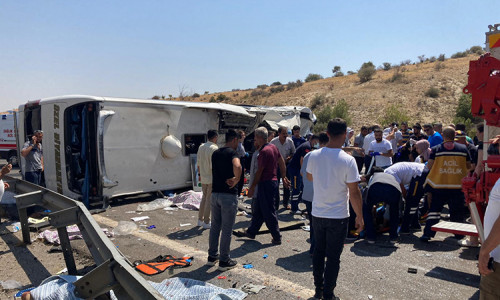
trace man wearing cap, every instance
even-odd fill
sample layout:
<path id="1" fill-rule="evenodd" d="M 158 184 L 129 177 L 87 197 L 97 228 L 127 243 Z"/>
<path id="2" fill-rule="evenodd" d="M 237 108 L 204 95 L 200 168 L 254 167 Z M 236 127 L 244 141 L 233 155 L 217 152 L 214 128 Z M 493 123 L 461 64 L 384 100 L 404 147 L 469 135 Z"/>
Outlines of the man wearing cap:
<path id="1" fill-rule="evenodd" d="M 297 148 L 306 141 L 303 137 L 300 136 L 300 126 L 296 125 L 292 128 L 292 140 L 294 144 L 295 148 Z"/>
<path id="2" fill-rule="evenodd" d="M 36 130 L 32 136 L 30 141 L 27 141 L 24 145 L 21 151 L 21 155 L 24 157 L 26 162 L 25 167 L 25 172 L 24 176 L 26 181 L 39 185 L 41 184 L 42 173 L 44 168 L 43 153 L 42 142 L 43 136 L 43 132 L 40 130 Z"/>

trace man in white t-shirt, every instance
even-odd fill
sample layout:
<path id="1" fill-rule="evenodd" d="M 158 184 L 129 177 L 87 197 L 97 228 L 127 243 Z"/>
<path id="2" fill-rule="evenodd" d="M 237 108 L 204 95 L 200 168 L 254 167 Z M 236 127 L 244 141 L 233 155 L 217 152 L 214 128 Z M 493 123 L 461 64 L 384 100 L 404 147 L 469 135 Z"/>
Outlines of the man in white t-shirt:
<path id="1" fill-rule="evenodd" d="M 500 299 L 500 289 L 497 288 L 500 284 L 500 180 L 497 180 L 490 194 L 488 205 L 484 217 L 484 231 L 486 239 L 482 245 L 479 254 L 479 272 L 481 273 L 480 290 L 480 299 Z M 491 256 L 493 261 L 489 262 Z"/>
<path id="2" fill-rule="evenodd" d="M 384 172 L 393 176 L 400 186 L 405 203 L 404 214 L 400 230 L 400 234 L 409 234 L 410 230 L 420 230 L 420 226 L 418 218 L 418 207 L 420 200 L 423 196 L 424 192 L 423 184 L 424 184 L 428 173 L 425 164 L 410 162 L 399 162 L 387 168 Z"/>
<path id="3" fill-rule="evenodd" d="M 312 206 L 312 210 L 314 233 L 316 243 L 313 255 L 313 272 L 315 288 L 315 299 L 335 299 L 334 291 L 340 267 L 340 258 L 348 228 L 349 218 L 349 200 L 356 214 L 356 227 L 360 232 L 364 226 L 361 195 L 358 185 L 360 179 L 355 159 L 341 149 L 345 141 L 347 125 L 344 120 L 337 118 L 328 122 L 327 131 L 329 141 L 325 148 L 311 152 L 306 170 L 308 180 L 312 181 L 314 192 Z M 325 266 L 325 257 L 327 261 Z"/>
<path id="4" fill-rule="evenodd" d="M 393 152 L 392 145 L 390 142 L 383 138 L 383 131 L 379 128 L 374 130 L 374 134 L 375 140 L 370 143 L 369 150 L 369 155 L 375 156 L 375 166 L 384 168 L 392 165 L 392 160 Z"/>

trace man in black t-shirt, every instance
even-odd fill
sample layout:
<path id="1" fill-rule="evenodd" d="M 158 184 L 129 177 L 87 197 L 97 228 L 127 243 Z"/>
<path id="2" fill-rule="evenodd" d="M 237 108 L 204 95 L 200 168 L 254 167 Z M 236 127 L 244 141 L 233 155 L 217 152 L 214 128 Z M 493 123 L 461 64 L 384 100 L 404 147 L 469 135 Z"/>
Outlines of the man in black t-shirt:
<path id="1" fill-rule="evenodd" d="M 219 271 L 225 271 L 236 267 L 237 262 L 229 257 L 232 230 L 235 220 L 238 202 L 237 197 L 237 186 L 242 172 L 242 168 L 236 151 L 238 144 L 237 133 L 233 130 L 229 130 L 225 135 L 226 142 L 225 146 L 215 151 L 212 156 L 212 186 L 211 207 L 212 221 L 209 238 L 208 262 L 207 265 L 214 265 L 219 260 Z M 218 253 L 219 241 L 220 236 L 220 257 Z"/>

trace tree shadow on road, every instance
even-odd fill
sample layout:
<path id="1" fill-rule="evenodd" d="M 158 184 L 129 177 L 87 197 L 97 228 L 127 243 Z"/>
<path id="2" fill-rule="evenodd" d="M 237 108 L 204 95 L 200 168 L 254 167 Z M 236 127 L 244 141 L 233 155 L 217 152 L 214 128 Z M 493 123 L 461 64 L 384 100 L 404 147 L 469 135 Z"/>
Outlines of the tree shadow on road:
<path id="1" fill-rule="evenodd" d="M 270 247 L 275 246 L 271 243 L 267 244 L 263 244 L 258 241 L 254 240 L 244 239 L 239 239 L 244 242 L 237 248 L 231 250 L 231 257 L 233 258 L 237 258 L 242 257 L 250 253 L 256 252 Z"/>
<path id="2" fill-rule="evenodd" d="M 279 258 L 276 261 L 276 265 L 281 267 L 286 270 L 294 272 L 312 272 L 312 259 L 310 256 L 309 251 L 305 251 L 291 256 Z"/>

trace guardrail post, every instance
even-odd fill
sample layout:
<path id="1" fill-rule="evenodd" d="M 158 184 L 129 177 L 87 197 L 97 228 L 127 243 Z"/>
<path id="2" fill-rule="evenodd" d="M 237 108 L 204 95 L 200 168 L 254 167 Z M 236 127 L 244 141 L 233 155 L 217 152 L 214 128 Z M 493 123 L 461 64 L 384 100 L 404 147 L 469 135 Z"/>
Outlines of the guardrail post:
<path id="1" fill-rule="evenodd" d="M 42 205 L 42 197 L 43 193 L 39 190 L 40 191 L 35 191 L 15 196 L 17 206 L 20 220 L 23 239 L 24 244 L 31 244 L 29 229 L 28 219 L 27 212 L 27 208 L 37 205 Z"/>
<path id="2" fill-rule="evenodd" d="M 70 242 L 67 230 L 65 226 L 57 228 L 63 254 L 65 260 L 69 275 L 77 275 L 77 271 L 76 266 L 74 259 Z"/>

